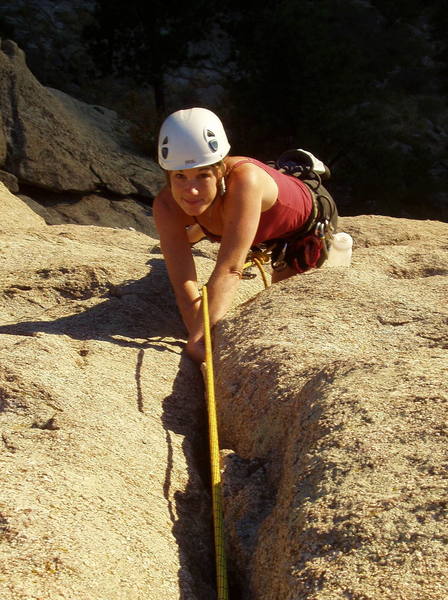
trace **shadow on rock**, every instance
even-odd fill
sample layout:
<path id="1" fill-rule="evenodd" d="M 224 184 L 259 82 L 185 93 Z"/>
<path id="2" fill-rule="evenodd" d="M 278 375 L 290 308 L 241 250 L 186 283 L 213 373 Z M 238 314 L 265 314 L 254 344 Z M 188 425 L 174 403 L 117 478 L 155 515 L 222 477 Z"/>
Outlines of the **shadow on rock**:
<path id="1" fill-rule="evenodd" d="M 74 305 L 67 301 L 67 311 L 75 309 L 80 312 L 48 321 L 41 320 L 25 321 L 0 326 L 0 334 L 32 336 L 39 332 L 57 335 L 66 335 L 74 339 L 85 340 L 91 339 L 109 342 L 129 347 L 142 348 L 153 348 L 165 351 L 168 346 L 173 346 L 173 351 L 177 352 L 183 347 L 183 343 L 172 338 L 185 338 L 186 332 L 178 312 L 173 294 L 166 273 L 163 261 L 159 259 L 150 259 L 152 268 L 149 274 L 140 279 L 126 282 L 121 285 L 107 285 L 103 301 L 85 310 L 81 302 Z"/>
<path id="2" fill-rule="evenodd" d="M 164 399 L 162 422 L 166 432 L 167 450 L 167 462 L 164 491 L 173 525 L 172 530 L 178 544 L 180 564 L 179 578 L 180 600 L 214 600 L 215 572 L 213 554 L 213 545 L 209 470 L 209 460 L 207 431 L 207 415 L 202 380 L 198 369 L 188 357 L 182 356 L 171 394 Z M 184 436 L 182 448 L 187 465 L 188 481 L 183 491 L 171 492 L 171 481 L 173 465 L 173 451 L 172 434 Z"/>

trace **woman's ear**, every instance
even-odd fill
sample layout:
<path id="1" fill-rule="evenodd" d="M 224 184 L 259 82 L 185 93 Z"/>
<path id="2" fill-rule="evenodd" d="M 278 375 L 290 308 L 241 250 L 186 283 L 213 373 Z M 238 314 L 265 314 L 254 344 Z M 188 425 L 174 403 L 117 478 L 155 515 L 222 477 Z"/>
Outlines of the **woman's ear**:
<path id="1" fill-rule="evenodd" d="M 221 196 L 223 196 L 226 192 L 226 184 L 224 176 L 223 176 L 219 179 L 218 184 L 218 191 Z"/>

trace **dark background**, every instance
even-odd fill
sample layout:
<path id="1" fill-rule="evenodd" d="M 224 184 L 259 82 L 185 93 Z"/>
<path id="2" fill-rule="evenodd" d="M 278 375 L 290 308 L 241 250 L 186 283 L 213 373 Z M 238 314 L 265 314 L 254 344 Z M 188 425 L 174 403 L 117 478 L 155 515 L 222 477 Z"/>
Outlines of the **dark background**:
<path id="1" fill-rule="evenodd" d="M 132 121 L 135 141 L 143 152 L 155 159 L 157 131 L 162 119 L 173 110 L 200 104 L 214 110 L 224 121 L 234 154 L 247 154 L 267 161 L 290 147 L 300 147 L 312 151 L 331 168 L 330 188 L 336 197 L 342 214 L 377 214 L 424 219 L 448 220 L 448 42 L 448 3 L 444 0 L 310 0 L 267 3 L 202 1 L 95 0 L 55 1 L 18 0 L 0 3 L 0 36 L 14 39 L 26 52 L 29 66 L 41 82 L 68 92 L 80 99 L 109 106 Z"/>

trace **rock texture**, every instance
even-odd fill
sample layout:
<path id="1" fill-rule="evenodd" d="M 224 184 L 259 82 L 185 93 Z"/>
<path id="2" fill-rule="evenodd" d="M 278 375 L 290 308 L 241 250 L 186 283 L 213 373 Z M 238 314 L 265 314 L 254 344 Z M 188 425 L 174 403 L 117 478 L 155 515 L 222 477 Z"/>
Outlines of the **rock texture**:
<path id="1" fill-rule="evenodd" d="M 232 568 L 241 585 L 241 598 L 255 600 L 332 600 L 349 598 L 359 600 L 443 600 L 448 596 L 447 443 L 447 387 L 448 311 L 447 306 L 448 224 L 376 216 L 341 219 L 343 229 L 351 233 L 356 241 L 352 268 L 326 268 L 274 285 L 237 310 L 234 316 L 221 323 L 216 334 L 216 362 L 221 441 L 224 448 L 226 525 Z"/>
<path id="2" fill-rule="evenodd" d="M 214 584 L 203 391 L 200 372 L 182 353 L 184 334 L 169 288 L 157 240 L 137 232 L 91 226 L 67 225 L 50 226 L 0 184 L 0 279 L 1 283 L 0 334 L 0 597 L 4 600 L 74 600 L 173 599 L 200 600 L 214 597 Z M 211 264 L 207 249 L 197 250 L 199 274 L 206 279 Z M 239 301 L 247 300 L 263 286 L 259 280 L 244 282 Z"/>
<path id="3" fill-rule="evenodd" d="M 260 277 L 242 281 L 236 307 L 214 333 L 216 382 L 223 462 L 227 543 L 233 598 L 269 600 L 446 600 L 448 590 L 447 461 L 446 415 L 448 224 L 411 221 L 376 216 L 341 219 L 342 227 L 355 237 L 353 267 L 318 270 L 264 289 Z M 49 225 L 0 183 L 0 473 L 0 597 L 5 600 L 133 600 L 154 599 L 211 600 L 215 597 L 205 413 L 202 382 L 197 368 L 182 353 L 185 332 L 179 320 L 156 239 L 137 231 L 70 224 Z M 200 277 L 205 282 L 212 267 L 214 247 L 203 242 L 194 249 Z"/>
<path id="4" fill-rule="evenodd" d="M 2 219 L 2 223 L 0 224 L 0 228 L 6 227 L 9 229 L 17 229 L 21 230 L 28 227 L 37 227 L 45 225 L 45 220 L 40 216 L 28 208 L 27 205 L 11 193 L 4 184 L 0 182 L 0 212 Z"/>
<path id="5" fill-rule="evenodd" d="M 90 193 L 94 192 L 111 193 L 123 196 L 135 194 L 151 198 L 158 192 L 164 180 L 161 171 L 149 158 L 140 156 L 131 143 L 128 133 L 128 124 L 118 119 L 116 113 L 99 106 L 92 106 L 76 100 L 60 91 L 42 86 L 27 68 L 24 54 L 13 41 L 1 41 L 0 58 L 0 102 L 2 122 L 0 129 L 0 167 L 17 177 L 20 183 L 58 192 Z"/>
<path id="6" fill-rule="evenodd" d="M 40 80 L 54 85 L 76 96 L 79 89 L 79 84 L 85 84 L 95 78 L 96 73 L 93 62 L 83 39 L 84 29 L 93 24 L 96 0 L 16 0 L 12 2 L 2 2 L 0 6 L 0 16 L 3 25 L 10 29 L 14 39 L 22 48 L 26 49 L 28 62 L 32 71 Z"/>
<path id="7" fill-rule="evenodd" d="M 7 153 L 6 138 L 3 129 L 3 125 L 4 124 L 0 123 L 0 165 L 2 165 L 6 159 Z"/>
<path id="8" fill-rule="evenodd" d="M 156 229 L 151 217 L 152 213 L 150 203 L 131 198 L 112 199 L 96 194 L 89 194 L 85 196 L 75 197 L 68 195 L 64 198 L 56 196 L 56 200 L 47 194 L 38 193 L 34 191 L 33 198 L 21 194 L 17 194 L 31 209 L 42 217 L 47 224 L 51 225 L 67 223 L 83 225 L 92 225 L 136 230 L 156 238 Z"/>

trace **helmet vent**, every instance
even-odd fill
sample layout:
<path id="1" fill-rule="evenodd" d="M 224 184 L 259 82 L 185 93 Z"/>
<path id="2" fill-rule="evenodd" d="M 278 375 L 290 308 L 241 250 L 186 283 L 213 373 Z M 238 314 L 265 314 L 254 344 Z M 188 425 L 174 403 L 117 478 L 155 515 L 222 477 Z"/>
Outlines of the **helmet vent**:
<path id="1" fill-rule="evenodd" d="M 213 153 L 217 152 L 217 151 L 219 147 L 219 143 L 217 134 L 212 130 L 207 127 L 205 127 L 203 131 L 203 135 L 208 147 Z"/>
<path id="2" fill-rule="evenodd" d="M 168 136 L 165 136 L 162 142 L 161 154 L 164 159 L 166 159 L 168 155 L 169 151 L 169 149 L 167 146 L 169 139 L 168 141 Z"/>

